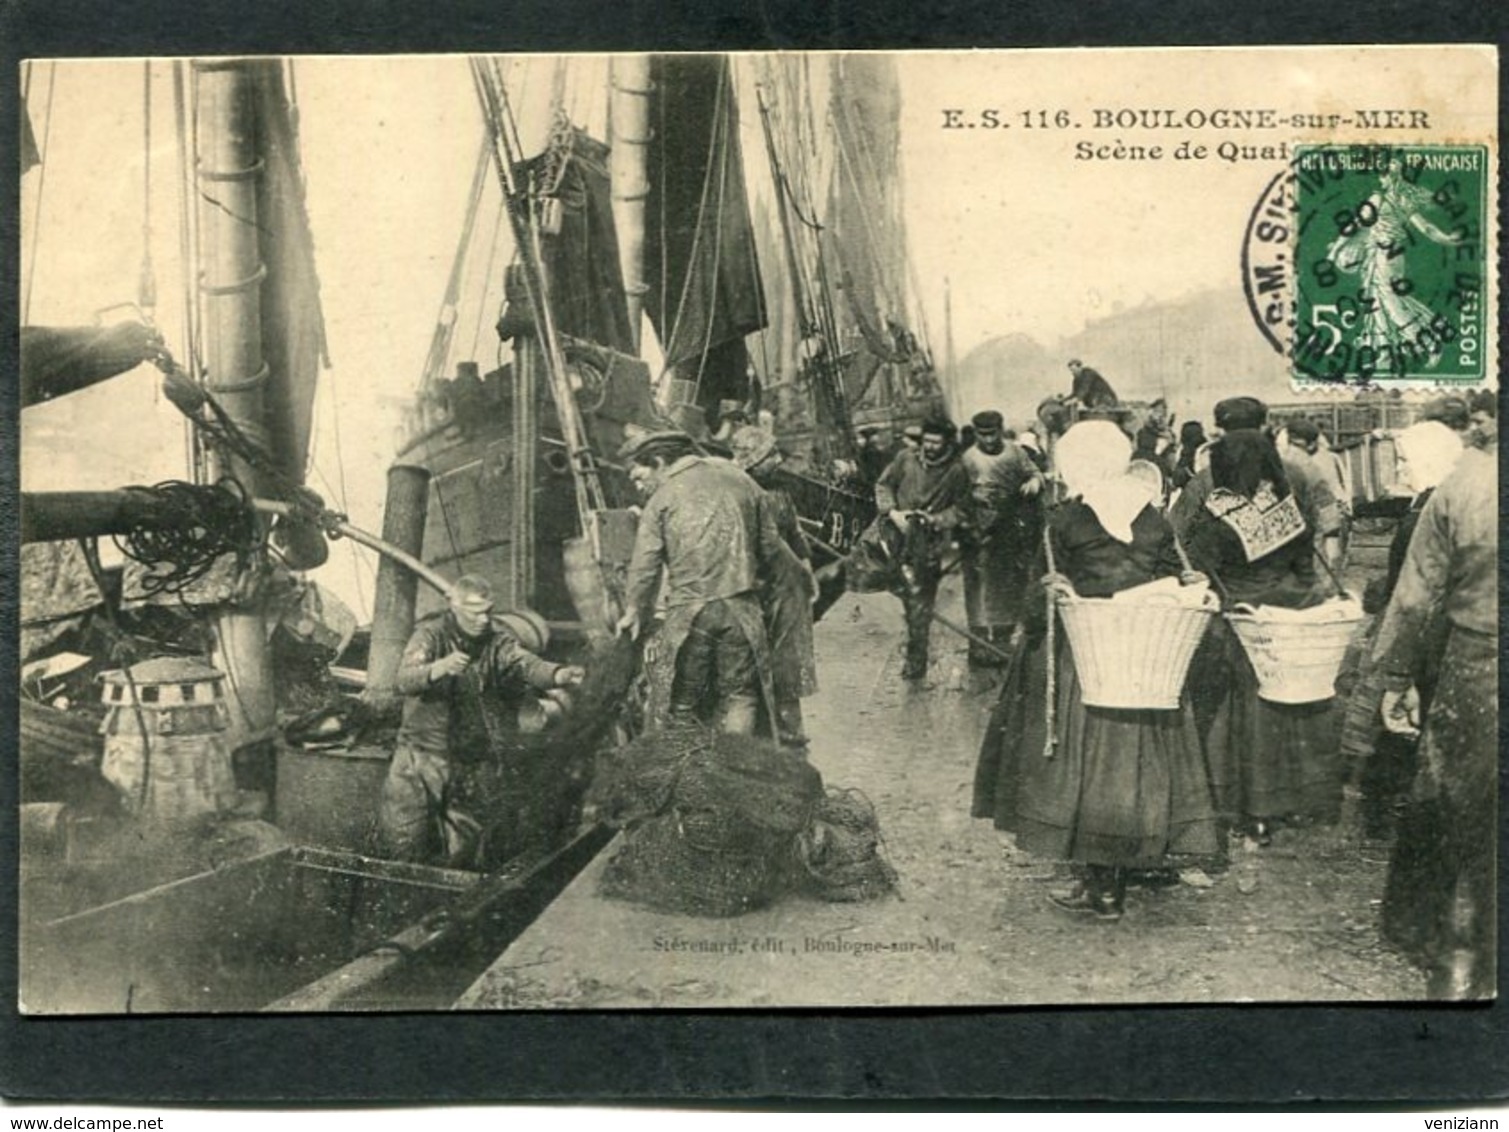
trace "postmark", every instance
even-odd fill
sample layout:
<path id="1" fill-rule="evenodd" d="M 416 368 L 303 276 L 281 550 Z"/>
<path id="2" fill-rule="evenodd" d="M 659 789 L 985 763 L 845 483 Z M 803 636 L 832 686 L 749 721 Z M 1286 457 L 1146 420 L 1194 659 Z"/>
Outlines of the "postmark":
<path id="1" fill-rule="evenodd" d="M 1275 174 L 1265 186 L 1249 217 L 1241 252 L 1242 283 L 1249 310 L 1258 329 L 1276 352 L 1287 353 L 1294 306 L 1292 278 L 1293 171 L 1285 170 Z"/>
<path id="2" fill-rule="evenodd" d="M 1487 379 L 1492 355 L 1488 311 L 1487 191 L 1492 167 L 1486 145 L 1298 145 L 1287 182 L 1292 204 L 1293 322 L 1290 328 L 1289 354 L 1293 377 L 1299 386 L 1361 385 L 1365 386 L 1474 385 Z"/>

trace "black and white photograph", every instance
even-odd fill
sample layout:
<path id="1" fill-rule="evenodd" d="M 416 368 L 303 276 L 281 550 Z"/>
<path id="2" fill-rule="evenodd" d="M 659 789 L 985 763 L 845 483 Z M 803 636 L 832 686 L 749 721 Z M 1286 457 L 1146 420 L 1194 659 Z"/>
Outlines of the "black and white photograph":
<path id="1" fill-rule="evenodd" d="M 1498 795 L 1498 53 L 1459 46 L 29 58 L 20 65 L 19 1013 L 28 1016 L 736 1010 L 1459 1002 L 1496 998 Z"/>

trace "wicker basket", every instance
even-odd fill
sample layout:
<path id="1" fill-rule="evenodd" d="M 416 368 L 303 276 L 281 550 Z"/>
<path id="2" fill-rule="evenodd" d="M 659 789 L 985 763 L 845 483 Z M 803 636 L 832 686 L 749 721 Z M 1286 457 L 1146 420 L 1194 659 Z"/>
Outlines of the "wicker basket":
<path id="1" fill-rule="evenodd" d="M 1058 608 L 1072 651 L 1085 705 L 1113 709 L 1176 710 L 1190 662 L 1216 611 L 1214 601 L 1200 607 L 1174 601 L 1139 601 L 1060 597 Z"/>
<path id="2" fill-rule="evenodd" d="M 1350 640 L 1364 615 L 1359 607 L 1351 606 L 1332 617 L 1312 621 L 1272 620 L 1262 617 L 1262 611 L 1227 613 L 1226 617 L 1248 657 L 1257 676 L 1259 698 L 1282 704 L 1308 704 L 1328 699 L 1335 695 L 1335 682 Z"/>

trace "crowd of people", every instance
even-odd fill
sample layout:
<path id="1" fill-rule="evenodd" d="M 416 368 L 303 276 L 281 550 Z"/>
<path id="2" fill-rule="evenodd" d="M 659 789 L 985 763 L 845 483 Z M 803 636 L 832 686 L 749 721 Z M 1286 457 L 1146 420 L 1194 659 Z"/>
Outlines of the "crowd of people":
<path id="1" fill-rule="evenodd" d="M 1365 757 L 1361 782 L 1367 833 L 1395 839 L 1383 903 L 1383 933 L 1427 970 L 1431 997 L 1468 998 L 1494 993 L 1493 817 L 1496 775 L 1496 404 L 1486 397 L 1440 401 L 1398 438 L 1401 486 L 1416 496 L 1392 543 L 1388 575 L 1368 595 L 1374 613 L 1348 703 L 1329 698 L 1293 703 L 1265 698 L 1252 660 L 1226 618 L 1215 617 L 1197 649 L 1176 708 L 1114 709 L 1085 704 L 1074 654 L 1047 602 L 1028 602 L 977 765 L 973 813 L 1014 834 L 1019 851 L 1075 865 L 1074 882 L 1051 896 L 1061 906 L 1109 921 L 1122 917 L 1129 875 L 1186 866 L 1222 869 L 1229 834 L 1265 847 L 1281 824 L 1333 824 L 1341 816 L 1344 778 L 1342 710 Z M 1164 478 L 1140 475 L 1131 436 L 1109 420 L 1080 420 L 1056 440 L 1052 458 L 1060 499 L 1045 515 L 1046 538 L 1033 571 L 1059 600 L 1108 597 L 1163 578 L 1211 589 L 1225 611 L 1309 611 L 1345 592 L 1340 576 L 1348 511 L 1319 459 L 1318 428 L 1307 421 L 1270 431 L 1264 404 L 1239 396 L 1215 406 L 1213 439 L 1187 423 Z M 1398 815 L 1389 832 L 1381 814 Z"/>
<path id="2" fill-rule="evenodd" d="M 1261 849 L 1284 824 L 1336 823 L 1342 811 L 1345 752 L 1366 748 L 1363 807 L 1369 833 L 1396 835 L 1384 907 L 1385 933 L 1429 969 L 1432 995 L 1467 998 L 1492 992 L 1496 719 L 1496 411 L 1493 399 L 1455 399 L 1397 437 L 1401 481 L 1415 496 L 1395 538 L 1387 574 L 1367 594 L 1372 621 L 1349 703 L 1267 699 L 1252 659 L 1226 619 L 1211 617 L 1176 705 L 1109 707 L 1087 703 L 1074 649 L 1059 625 L 1059 603 L 1110 597 L 1160 582 L 1232 611 L 1313 610 L 1340 596 L 1351 519 L 1345 487 L 1315 424 L 1302 420 L 1274 429 L 1260 400 L 1234 396 L 1215 405 L 1212 431 L 1187 421 L 1176 435 L 1159 413 L 1130 426 L 1103 377 L 1077 365 L 1068 421 L 1042 419 L 1044 438 L 1011 432 L 998 411 L 976 413 L 964 438 L 948 419 L 927 419 L 892 452 L 876 429 L 857 435 L 857 473 L 872 485 L 877 516 L 845 564 L 853 590 L 887 589 L 900 599 L 907 633 L 902 679 L 925 680 L 934 620 L 968 637 L 970 666 L 999 669 L 999 694 L 978 757 L 971 812 L 1014 835 L 1018 851 L 1072 865 L 1071 884 L 1050 894 L 1062 908 L 1107 922 L 1123 916 L 1131 876 L 1222 869 L 1232 836 Z M 642 641 L 649 731 L 686 721 L 807 750 L 800 700 L 816 692 L 812 606 L 820 593 L 803 524 L 774 476 L 784 457 L 768 429 L 740 419 L 710 446 L 677 429 L 635 434 L 620 455 L 643 499 L 617 634 Z M 410 699 L 384 798 L 383 827 L 394 855 L 423 859 L 429 834 L 447 837 L 448 751 L 461 741 L 470 702 L 490 689 L 549 697 L 582 682 L 581 669 L 545 663 L 493 624 L 487 584 L 463 578 L 444 616 L 415 633 L 398 680 Z M 942 578 L 961 570 L 968 626 L 948 624 L 935 609 Z"/>

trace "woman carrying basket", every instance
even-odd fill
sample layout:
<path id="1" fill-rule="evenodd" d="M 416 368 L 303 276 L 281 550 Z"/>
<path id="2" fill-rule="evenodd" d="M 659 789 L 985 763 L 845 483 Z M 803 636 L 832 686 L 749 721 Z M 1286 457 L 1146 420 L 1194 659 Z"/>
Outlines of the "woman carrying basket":
<path id="1" fill-rule="evenodd" d="M 1314 532 L 1303 516 L 1310 510 L 1303 484 L 1290 480 L 1272 439 L 1263 430 L 1267 406 L 1252 397 L 1236 397 L 1217 404 L 1214 418 L 1223 435 L 1209 448 L 1210 466 L 1192 480 L 1171 515 L 1194 566 L 1212 576 L 1228 611 L 1239 605 L 1306 609 L 1324 602 L 1334 586 L 1318 574 Z M 1211 781 L 1223 820 L 1267 845 L 1275 822 L 1293 815 L 1334 822 L 1340 809 L 1339 737 L 1333 718 L 1333 698 L 1300 704 L 1275 703 L 1258 697 L 1258 678 L 1241 644 L 1224 620 L 1218 620 L 1195 662 L 1191 694 L 1198 699 Z"/>
<path id="2" fill-rule="evenodd" d="M 1187 705 L 1171 709 L 1108 709 L 1085 705 L 1071 649 L 1062 633 L 1045 633 L 1045 618 L 1026 631 L 1017 662 L 1008 669 L 1000 701 L 983 744 L 976 777 L 973 814 L 993 817 L 998 827 L 1016 831 L 1018 847 L 1035 855 L 1074 863 L 1080 879 L 1049 897 L 1060 906 L 1110 920 L 1122 916 L 1128 870 L 1166 866 L 1168 853 L 1213 856 L 1221 852 L 1208 781 Z M 1093 421 L 1072 426 L 1055 447 L 1055 462 L 1070 498 L 1049 515 L 1046 550 L 1052 561 L 1045 583 L 1053 597 L 1105 597 L 1170 575 L 1190 583 L 1204 583 L 1202 575 L 1182 571 L 1171 527 L 1152 505 L 1146 487 L 1127 473 L 1132 448 L 1124 433 L 1111 422 Z"/>

